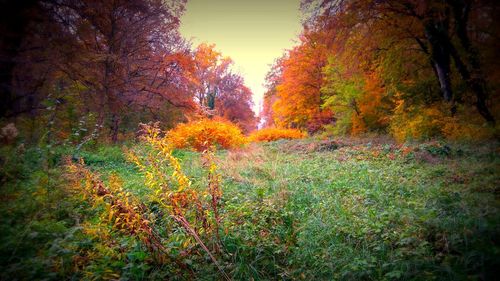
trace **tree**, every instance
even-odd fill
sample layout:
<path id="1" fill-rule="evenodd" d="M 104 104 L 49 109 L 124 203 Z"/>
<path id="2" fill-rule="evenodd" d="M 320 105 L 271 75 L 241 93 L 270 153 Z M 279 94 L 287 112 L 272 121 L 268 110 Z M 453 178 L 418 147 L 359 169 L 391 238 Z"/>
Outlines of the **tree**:
<path id="1" fill-rule="evenodd" d="M 247 133 L 256 127 L 256 119 L 252 110 L 252 94 L 249 88 L 244 85 L 244 80 L 240 75 L 233 73 L 231 67 L 233 63 L 230 57 L 225 57 L 219 52 L 215 50 L 215 44 L 210 45 L 203 43 L 198 46 L 194 51 L 193 58 L 194 63 L 193 80 L 193 90 L 195 93 L 195 98 L 202 110 L 210 116 L 216 115 L 221 116 L 240 125 Z"/>
<path id="2" fill-rule="evenodd" d="M 276 91 L 277 99 L 272 106 L 272 110 L 274 114 L 274 122 L 281 127 L 286 127 L 307 129 L 314 119 L 322 113 L 322 99 L 320 90 L 324 82 L 322 70 L 326 63 L 327 59 L 327 45 L 320 43 L 306 33 L 301 38 L 301 44 L 289 51 L 285 59 L 281 61 L 281 79 L 276 87 Z"/>
<path id="3" fill-rule="evenodd" d="M 282 83 L 283 61 L 287 59 L 288 53 L 285 52 L 281 57 L 275 60 L 270 69 L 266 75 L 265 80 L 265 84 L 266 92 L 264 93 L 262 109 L 259 116 L 261 120 L 263 127 L 275 127 L 274 117 L 274 113 L 272 109 L 273 104 L 278 100 L 277 91 L 277 86 Z"/>
<path id="4" fill-rule="evenodd" d="M 156 0 L 114 1 L 68 0 L 56 3 L 50 7 L 55 17 L 70 33 L 73 29 L 76 35 L 72 52 L 78 52 L 80 59 L 72 61 L 64 66 L 64 71 L 70 75 L 75 81 L 81 81 L 87 85 L 91 85 L 92 91 L 99 105 L 97 109 L 99 122 L 103 123 L 105 119 L 109 119 L 112 141 L 116 142 L 119 128 L 124 110 L 132 104 L 137 96 L 151 91 L 151 86 L 156 86 L 154 81 L 162 79 L 164 84 L 168 78 L 157 74 L 162 70 L 162 59 L 183 47 L 182 40 L 177 32 L 179 13 L 183 7 L 168 5 Z M 159 93 L 157 86 L 154 93 Z"/>
<path id="5" fill-rule="evenodd" d="M 480 53 L 470 38 L 471 33 L 483 33 L 476 38 L 491 38 L 491 34 L 477 28 L 480 22 L 494 22 L 496 6 L 488 1 L 451 0 L 435 1 L 418 1 L 414 0 L 396 1 L 382 1 L 360 0 L 345 1 L 325 0 L 319 1 L 305 0 L 302 6 L 315 10 L 308 22 L 310 26 L 329 27 L 335 26 L 338 34 L 347 34 L 351 37 L 358 34 L 359 30 L 368 29 L 372 31 L 371 38 L 378 38 L 378 43 L 404 41 L 393 45 L 386 45 L 388 53 L 393 53 L 395 49 L 404 45 L 410 56 L 418 56 L 421 52 L 427 56 L 428 66 L 432 71 L 439 85 L 443 101 L 448 103 L 453 115 L 456 111 L 456 103 L 463 103 L 464 99 L 457 93 L 458 85 L 454 85 L 454 75 L 458 75 L 475 98 L 474 103 L 479 113 L 489 124 L 494 124 L 495 120 L 488 107 L 488 86 L 481 62 Z M 482 14 L 481 21 L 474 22 L 470 20 L 470 15 L 475 13 Z M 364 37 L 359 42 L 363 46 Z M 406 60 L 405 56 L 399 59 Z"/>
<path id="6" fill-rule="evenodd" d="M 191 111 L 195 109 L 189 86 L 191 81 L 188 75 L 193 66 L 188 46 L 178 32 L 179 17 L 183 10 L 185 1 L 136 0 L 126 1 L 60 0 L 62 1 L 38 1 L 36 7 L 38 16 L 27 23 L 13 70 L 14 87 L 11 91 L 21 103 L 19 113 L 32 112 L 46 108 L 43 104 L 50 92 L 51 99 L 63 102 L 65 108 L 77 107 L 75 119 L 82 118 L 89 113 L 94 113 L 98 127 L 108 124 L 112 141 L 117 142 L 120 127 L 124 121 L 144 118 L 146 114 L 157 117 L 165 115 L 164 109 L 173 114 L 169 117 L 179 116 L 178 111 Z M 142 112 L 141 117 L 134 112 Z"/>

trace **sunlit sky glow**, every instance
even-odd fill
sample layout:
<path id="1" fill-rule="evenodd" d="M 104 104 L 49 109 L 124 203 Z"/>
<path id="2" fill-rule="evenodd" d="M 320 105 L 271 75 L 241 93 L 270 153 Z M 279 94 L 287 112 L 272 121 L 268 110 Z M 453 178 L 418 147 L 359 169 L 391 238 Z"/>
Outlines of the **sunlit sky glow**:
<path id="1" fill-rule="evenodd" d="M 188 0 L 185 13 L 181 19 L 181 32 L 185 38 L 192 40 L 194 47 L 203 42 L 216 44 L 216 49 L 222 52 L 224 56 L 228 56 L 232 58 L 235 64 L 235 70 L 245 78 L 245 84 L 252 90 L 255 104 L 255 112 L 260 103 L 265 90 L 263 86 L 265 76 L 274 60 L 282 55 L 285 49 L 291 48 L 295 43 L 295 39 L 301 30 L 299 6 L 300 0 Z"/>

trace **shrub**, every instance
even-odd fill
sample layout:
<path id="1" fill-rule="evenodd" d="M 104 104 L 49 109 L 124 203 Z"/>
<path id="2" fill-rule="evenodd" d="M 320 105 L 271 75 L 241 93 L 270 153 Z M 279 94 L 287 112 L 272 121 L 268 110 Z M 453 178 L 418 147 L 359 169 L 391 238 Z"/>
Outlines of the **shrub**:
<path id="1" fill-rule="evenodd" d="M 211 146 L 218 146 L 227 149 L 241 146 L 246 143 L 246 139 L 243 135 L 239 127 L 228 121 L 221 119 L 204 119 L 199 121 L 181 124 L 168 132 L 166 137 L 169 142 L 177 148 L 186 148 L 190 147 L 201 152 Z"/>
<path id="2" fill-rule="evenodd" d="M 297 129 L 290 129 L 270 128 L 266 128 L 257 131 L 251 134 L 249 138 L 252 141 L 256 142 L 260 142 L 267 141 L 265 142 L 273 141 L 281 139 L 297 139 L 304 138 L 307 134 Z"/>
<path id="3" fill-rule="evenodd" d="M 489 139 L 493 138 L 495 133 L 495 129 L 484 125 L 484 120 L 477 114 L 472 114 L 471 109 L 460 105 L 455 116 L 450 116 L 448 106 L 441 104 L 436 104 L 425 107 L 421 106 L 409 106 L 407 109 L 401 101 L 395 111 L 391 120 L 390 131 L 397 141 L 402 142 L 409 140 L 426 140 L 434 138 L 443 138 L 451 140 L 458 140 L 471 141 Z"/>
<path id="4" fill-rule="evenodd" d="M 108 260 L 115 260 L 121 258 L 113 253 L 117 249 L 107 242 L 114 239 L 120 234 L 141 242 L 142 248 L 148 251 L 150 255 L 149 262 L 153 262 L 157 265 L 175 264 L 182 268 L 196 261 L 206 261 L 205 253 L 215 265 L 225 280 L 230 280 L 215 256 L 219 256 L 221 244 L 220 233 L 222 218 L 219 214 L 221 210 L 222 191 L 221 176 L 218 172 L 215 162 L 215 151 L 208 149 L 203 152 L 202 157 L 203 166 L 206 171 L 206 189 L 200 190 L 198 185 L 194 185 L 182 169 L 179 159 L 173 155 L 173 146 L 162 135 L 158 123 L 150 125 L 141 125 L 143 134 L 141 138 L 142 144 L 139 150 L 126 150 L 127 161 L 135 164 L 144 177 L 143 185 L 149 189 L 148 197 L 151 201 L 143 202 L 124 188 L 125 182 L 114 173 L 109 176 L 108 183 L 104 182 L 98 174 L 85 166 L 82 158 L 79 163 L 73 163 L 70 158 L 66 158 L 67 176 L 76 194 L 81 194 L 95 209 L 100 211 L 97 228 L 94 223 L 86 222 L 82 231 L 99 241 L 105 248 Z M 95 276 L 100 270 L 90 269 L 91 279 L 107 279 L 108 276 Z M 100 255 L 90 248 L 85 257 L 102 259 Z M 140 252 L 140 262 L 144 261 L 148 253 Z M 121 244 L 120 249 L 126 249 L 131 244 L 127 242 Z M 202 248 L 202 252 L 192 250 L 198 246 Z M 148 152 L 141 151 L 143 147 L 149 147 Z M 108 229 L 113 231 L 102 233 Z"/>
<path id="5" fill-rule="evenodd" d="M 470 121 L 472 117 L 467 117 L 465 118 L 455 118 L 450 122 L 445 123 L 442 129 L 443 134 L 447 139 L 454 140 L 461 140 L 470 141 L 490 139 L 494 138 L 495 134 L 495 130 L 498 130 L 498 127 L 494 128 L 486 126 L 480 123 L 483 120 L 477 120 Z"/>
<path id="6" fill-rule="evenodd" d="M 423 140 L 442 136 L 441 129 L 446 115 L 442 112 L 445 110 L 436 106 L 430 106 L 425 108 L 417 107 L 412 107 L 406 108 L 404 103 L 400 102 L 396 109 L 391 121 L 390 131 L 398 142 L 403 142 L 407 140 Z"/>

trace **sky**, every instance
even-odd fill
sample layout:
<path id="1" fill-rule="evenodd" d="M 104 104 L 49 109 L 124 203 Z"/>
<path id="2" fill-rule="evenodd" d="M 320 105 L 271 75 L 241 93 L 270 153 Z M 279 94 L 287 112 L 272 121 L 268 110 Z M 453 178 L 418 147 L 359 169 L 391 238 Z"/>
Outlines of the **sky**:
<path id="1" fill-rule="evenodd" d="M 232 58 L 234 62 L 234 70 L 238 72 L 244 77 L 246 85 L 252 90 L 256 114 L 265 90 L 263 84 L 265 80 L 265 76 L 274 60 L 282 55 L 284 51 L 296 45 L 296 39 L 301 30 L 299 4 L 301 0 L 188 0 L 185 13 L 181 19 L 180 31 L 185 38 L 191 39 L 194 47 L 203 42 L 216 44 L 216 49 L 224 55 Z"/>

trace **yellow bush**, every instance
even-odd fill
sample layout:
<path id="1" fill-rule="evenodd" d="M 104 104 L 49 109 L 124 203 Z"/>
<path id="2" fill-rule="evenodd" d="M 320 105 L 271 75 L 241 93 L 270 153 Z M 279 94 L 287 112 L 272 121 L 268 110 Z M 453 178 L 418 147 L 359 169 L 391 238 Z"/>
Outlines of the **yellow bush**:
<path id="1" fill-rule="evenodd" d="M 274 141 L 280 139 L 297 139 L 304 138 L 307 134 L 296 129 L 288 129 L 270 128 L 266 128 L 254 132 L 249 136 L 250 141 L 259 142 L 267 141 L 265 142 Z"/>
<path id="2" fill-rule="evenodd" d="M 474 109 L 459 107 L 456 116 L 450 116 L 448 107 L 439 103 L 425 107 L 413 107 L 405 108 L 403 102 L 399 102 L 391 121 L 390 129 L 392 134 L 398 142 L 403 142 L 407 140 L 423 140 L 437 137 L 441 137 L 452 140 L 482 140 L 494 137 L 494 129 L 484 125 L 484 121 L 477 113 L 473 115 Z"/>
<path id="3" fill-rule="evenodd" d="M 481 124 L 482 120 L 480 122 L 476 122 L 468 120 L 463 120 L 463 118 L 453 118 L 453 122 L 449 122 L 445 123 L 442 129 L 443 134 L 447 139 L 454 140 L 459 140 L 474 141 L 481 140 L 490 139 L 494 138 L 495 134 L 495 129 L 485 125 L 486 124 Z M 497 126 L 496 130 L 498 130 Z"/>
<path id="4" fill-rule="evenodd" d="M 199 151 L 202 151 L 213 145 L 228 149 L 240 146 L 246 143 L 246 139 L 243 135 L 239 127 L 228 121 L 221 119 L 201 119 L 203 120 L 178 125 L 177 127 L 169 131 L 166 136 L 168 142 L 175 146 L 177 148 L 192 148 Z"/>
<path id="5" fill-rule="evenodd" d="M 427 108 L 421 108 L 407 112 L 400 112 L 396 111 L 391 124 L 391 131 L 394 137 L 400 142 L 407 140 L 419 140 L 428 139 L 441 136 L 441 129 L 445 121 L 446 116 L 436 107 L 429 107 Z"/>

